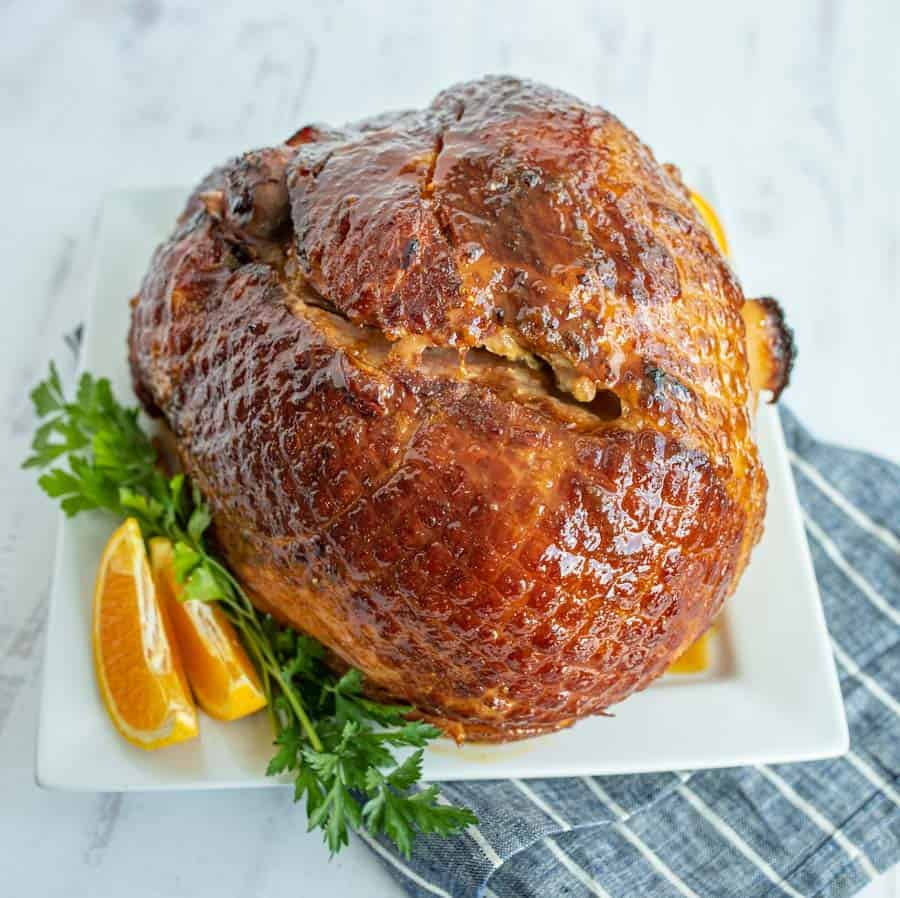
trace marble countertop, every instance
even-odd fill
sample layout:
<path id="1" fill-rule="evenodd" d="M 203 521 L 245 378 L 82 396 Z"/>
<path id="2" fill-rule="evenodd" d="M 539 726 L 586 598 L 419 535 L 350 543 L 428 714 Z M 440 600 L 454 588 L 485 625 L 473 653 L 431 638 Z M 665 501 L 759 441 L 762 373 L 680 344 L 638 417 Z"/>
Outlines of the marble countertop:
<path id="1" fill-rule="evenodd" d="M 452 81 L 490 72 L 510 72 L 550 82 L 613 110 L 720 209 L 733 247 L 736 267 L 748 294 L 779 296 L 799 339 L 800 359 L 786 401 L 819 436 L 900 459 L 898 242 L 900 238 L 900 56 L 895 52 L 900 10 L 893 0 L 734 4 L 571 0 L 416 4 L 258 2 L 238 5 L 194 3 L 9 0 L 0 12 L 0 113 L 7 225 L 0 232 L 0 258 L 5 276 L 0 356 L 5 407 L 2 423 L 0 504 L 0 881 L 23 895 L 310 895 L 328 887 L 343 896 L 389 896 L 401 893 L 359 842 L 330 864 L 285 791 L 101 796 L 42 792 L 32 782 L 34 731 L 55 516 L 26 473 L 18 470 L 32 427 L 26 392 L 52 357 L 65 358 L 61 337 L 82 317 L 90 276 L 93 224 L 100 195 L 112 188 L 192 184 L 218 159 L 283 138 L 308 120 L 338 122 L 388 108 L 421 105 Z M 898 898 L 894 874 L 871 886 L 867 898 Z"/>

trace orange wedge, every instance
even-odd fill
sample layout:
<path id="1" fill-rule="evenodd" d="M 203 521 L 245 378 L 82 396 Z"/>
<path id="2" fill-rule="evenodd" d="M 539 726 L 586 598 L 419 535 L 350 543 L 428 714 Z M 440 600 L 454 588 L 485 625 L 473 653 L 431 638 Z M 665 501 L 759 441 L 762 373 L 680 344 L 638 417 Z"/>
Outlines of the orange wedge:
<path id="1" fill-rule="evenodd" d="M 157 594 L 138 522 L 133 517 L 116 530 L 107 544 L 99 568 L 94 596 L 93 619 L 93 647 L 96 675 L 102 699 L 115 726 L 125 739 L 143 749 L 152 749 L 194 738 L 198 735 L 197 714 L 174 641 L 170 622 Z"/>
<path id="2" fill-rule="evenodd" d="M 254 713 L 266 705 L 266 699 L 257 674 L 242 645 L 233 626 L 216 603 L 196 600 L 181 600 L 183 585 L 177 582 L 174 570 L 174 551 L 171 541 L 156 537 L 150 543 L 151 566 L 160 596 L 168 612 L 191 688 L 200 707 L 214 718 L 229 721 Z"/>
<path id="3" fill-rule="evenodd" d="M 693 191 L 690 191 L 691 200 L 708 228 L 722 253 L 726 256 L 730 255 L 730 250 L 724 229 L 717 215 L 711 205 L 699 194 Z"/>
<path id="4" fill-rule="evenodd" d="M 674 674 L 692 674 L 704 672 L 709 665 L 710 645 L 709 647 L 710 633 L 708 630 L 694 642 L 668 667 L 667 672 Z"/>

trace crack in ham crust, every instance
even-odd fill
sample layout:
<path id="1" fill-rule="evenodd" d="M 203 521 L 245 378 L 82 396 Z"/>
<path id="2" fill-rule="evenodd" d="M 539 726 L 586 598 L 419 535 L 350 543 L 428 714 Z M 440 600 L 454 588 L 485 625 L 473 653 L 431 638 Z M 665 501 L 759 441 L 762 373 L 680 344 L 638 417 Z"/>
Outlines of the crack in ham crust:
<path id="1" fill-rule="evenodd" d="M 184 463 L 212 504 L 216 541 L 258 605 L 325 642 L 339 663 L 360 667 L 372 691 L 411 703 L 457 738 L 503 740 L 549 731 L 606 708 L 648 683 L 708 625 L 735 584 L 762 529 L 766 482 L 750 433 L 750 403 L 740 287 L 697 216 L 675 169 L 658 165 L 648 150 L 610 114 L 545 87 L 503 78 L 471 82 L 443 92 L 425 111 L 389 114 L 338 130 L 310 125 L 280 147 L 253 153 L 210 174 L 190 200 L 173 236 L 157 250 L 134 306 L 129 346 L 136 390 L 148 409 L 165 416 Z M 564 397 L 562 389 L 578 398 L 614 394 L 622 412 L 617 419 Z"/>

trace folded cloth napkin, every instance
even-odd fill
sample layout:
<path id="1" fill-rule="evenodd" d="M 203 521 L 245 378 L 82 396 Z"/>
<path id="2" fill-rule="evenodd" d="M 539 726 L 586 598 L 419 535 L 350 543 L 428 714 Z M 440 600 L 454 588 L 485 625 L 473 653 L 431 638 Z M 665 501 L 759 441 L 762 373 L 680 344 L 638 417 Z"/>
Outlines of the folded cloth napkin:
<path id="1" fill-rule="evenodd" d="M 810 763 L 647 775 L 442 784 L 445 797 L 475 809 L 481 824 L 456 839 L 420 838 L 410 861 L 402 860 L 383 843 L 366 840 L 411 896 L 453 898 L 543 898 L 595 896 L 602 898 L 733 898 L 848 896 L 900 860 L 900 511 L 900 468 L 872 456 L 816 443 L 789 412 L 781 413 L 839 673 L 851 736 L 851 750 L 842 758 Z"/>

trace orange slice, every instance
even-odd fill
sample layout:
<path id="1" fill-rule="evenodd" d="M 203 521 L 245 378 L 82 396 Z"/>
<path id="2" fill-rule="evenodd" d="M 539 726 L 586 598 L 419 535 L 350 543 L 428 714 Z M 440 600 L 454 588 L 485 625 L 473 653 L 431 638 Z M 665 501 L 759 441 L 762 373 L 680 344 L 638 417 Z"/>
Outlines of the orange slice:
<path id="1" fill-rule="evenodd" d="M 191 688 L 200 707 L 214 718 L 227 721 L 244 717 L 264 707 L 267 702 L 257 674 L 242 645 L 233 626 L 224 613 L 215 603 L 196 600 L 181 600 L 183 585 L 177 582 L 174 570 L 174 551 L 171 541 L 156 537 L 150 543 L 151 566 L 161 597 L 170 617 Z"/>
<path id="2" fill-rule="evenodd" d="M 96 675 L 101 696 L 114 725 L 125 739 L 143 749 L 152 749 L 194 738 L 198 735 L 197 714 L 177 651 L 168 617 L 158 598 L 139 525 L 130 517 L 110 538 L 101 560 L 94 595 L 93 620 L 93 647 Z"/>
<path id="3" fill-rule="evenodd" d="M 710 204 L 699 194 L 690 190 L 690 196 L 693 203 L 698 212 L 711 233 L 721 252 L 726 256 L 730 255 L 730 250 L 724 229 L 716 213 Z"/>
<path id="4" fill-rule="evenodd" d="M 692 674 L 704 672 L 709 665 L 709 649 L 710 631 L 707 631 L 694 642 L 668 667 L 667 672 L 673 674 Z"/>

